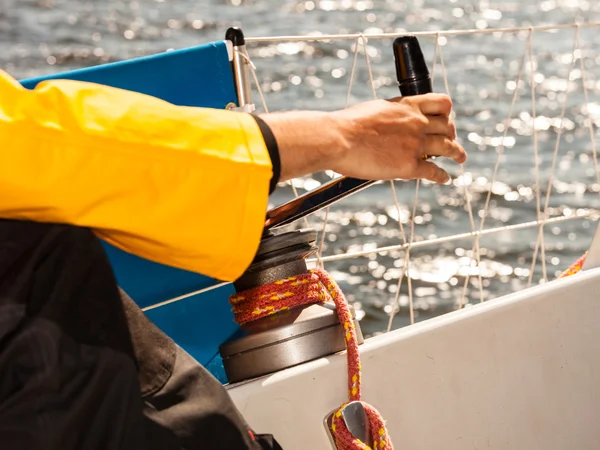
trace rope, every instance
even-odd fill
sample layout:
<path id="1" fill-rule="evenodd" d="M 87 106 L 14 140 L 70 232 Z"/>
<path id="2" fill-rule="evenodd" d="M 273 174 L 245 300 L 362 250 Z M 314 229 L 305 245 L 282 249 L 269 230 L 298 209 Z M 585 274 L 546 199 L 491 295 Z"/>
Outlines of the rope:
<path id="1" fill-rule="evenodd" d="M 581 270 L 586 259 L 587 255 L 587 251 L 579 258 L 567 269 L 557 278 L 563 278 L 577 273 Z"/>
<path id="2" fill-rule="evenodd" d="M 557 131 L 552 160 L 546 191 L 543 215 L 544 220 L 549 217 L 549 203 L 552 190 L 560 145 L 564 128 L 564 124 L 567 102 L 571 91 L 567 88 L 562 103 L 560 119 L 560 123 Z M 544 247 L 543 236 L 544 225 L 543 221 L 540 225 L 538 235 L 534 249 L 528 282 L 529 287 L 532 281 L 537 259 L 538 252 L 541 244 L 543 251 Z M 571 60 L 566 77 L 567 81 L 571 80 L 571 76 L 575 65 L 577 50 L 581 50 L 579 46 L 579 26 L 575 30 L 574 39 L 571 54 Z M 545 256 L 543 253 L 541 261 L 545 261 Z M 546 279 L 546 273 L 544 269 L 544 279 Z M 535 126 L 535 122 L 532 124 Z"/>
<path id="3" fill-rule="evenodd" d="M 290 42 L 299 42 L 308 41 L 319 42 L 337 40 L 354 40 L 363 36 L 368 39 L 391 39 L 408 34 L 425 37 L 446 36 L 473 35 L 482 35 L 502 33 L 517 33 L 523 31 L 551 31 L 563 29 L 570 29 L 578 27 L 585 28 L 592 27 L 600 27 L 600 22 L 587 22 L 583 23 L 579 23 L 537 26 L 507 27 L 479 29 L 475 29 L 428 31 L 417 31 L 415 32 L 403 30 L 391 33 L 373 33 L 365 34 L 361 33 L 341 34 L 329 34 L 295 35 L 255 37 L 248 37 L 244 40 L 249 43 Z"/>
<path id="4" fill-rule="evenodd" d="M 600 210 L 594 209 L 587 209 L 566 215 L 562 215 L 544 220 L 537 220 L 526 222 L 485 229 L 480 231 L 460 233 L 443 237 L 426 239 L 412 243 L 410 248 L 421 248 L 471 238 L 491 235 L 502 232 L 521 230 L 536 227 L 543 223 L 546 225 L 568 221 L 589 218 L 595 220 L 600 213 Z M 321 260 L 325 262 L 337 261 L 375 254 L 390 252 L 406 249 L 410 244 L 395 244 L 376 248 L 369 247 L 365 250 L 351 251 L 344 253 L 322 256 Z M 307 263 L 314 263 L 316 259 L 307 259 Z"/>
<path id="5" fill-rule="evenodd" d="M 544 225 L 561 222 L 589 218 L 593 219 L 600 214 L 600 210 L 590 209 L 567 216 L 560 216 L 540 221 L 536 221 L 528 222 L 488 229 L 481 232 L 472 232 L 459 234 L 438 238 L 434 238 L 416 242 L 410 246 L 414 248 L 424 247 L 454 241 L 465 239 L 476 236 L 481 236 L 493 234 L 505 231 L 512 231 L 539 226 L 542 221 Z M 366 250 L 321 257 L 321 261 L 325 262 L 349 259 L 372 254 L 384 253 L 396 250 L 401 250 L 409 246 L 406 242 L 405 243 Z M 229 284 L 228 282 L 222 282 L 211 286 L 144 307 L 141 311 L 147 311 L 156 308 L 223 287 Z M 307 263 L 314 263 L 318 260 L 308 258 Z"/>
<path id="6" fill-rule="evenodd" d="M 349 77 L 345 106 L 347 109 L 350 105 L 352 89 L 354 83 L 358 60 L 358 56 L 360 48 L 360 44 L 362 44 L 363 50 L 367 64 L 367 68 L 369 72 L 369 78 L 371 81 L 371 88 L 376 99 L 376 95 L 374 87 L 372 83 L 373 78 L 372 76 L 370 63 L 368 63 L 369 59 L 366 38 L 365 40 L 361 35 L 356 41 L 353 56 L 353 61 Z M 331 204 L 325 210 L 325 214 L 317 254 L 317 265 L 322 268 L 324 268 L 324 264 L 321 260 L 327 229 Z M 336 175 L 334 174 L 332 178 Z"/>
<path id="7" fill-rule="evenodd" d="M 202 294 L 225 286 L 231 283 L 228 282 L 220 282 L 202 289 L 191 292 L 160 302 L 150 305 L 146 307 L 142 308 L 142 311 L 147 311 L 161 307 L 176 302 L 186 299 L 190 297 Z"/>
<path id="8" fill-rule="evenodd" d="M 258 76 L 256 67 L 250 58 L 246 53 L 235 50 L 245 60 L 248 65 L 249 70 L 251 74 L 263 108 L 265 113 L 269 113 L 269 109 Z M 286 183 L 290 185 L 294 195 L 296 199 L 299 195 L 297 189 L 292 180 L 288 180 Z M 310 228 L 307 216 L 303 220 L 306 226 L 306 227 Z"/>
<path id="9" fill-rule="evenodd" d="M 575 60 L 579 59 L 582 86 L 586 104 L 590 103 L 584 61 L 585 57 L 581 51 L 579 31 L 584 28 L 600 27 L 600 22 L 501 28 L 423 32 L 410 33 L 419 36 L 428 36 L 436 38 L 435 44 L 434 71 L 439 56 L 446 93 L 450 94 L 445 73 L 444 60 L 439 38 L 444 36 L 504 34 L 526 31 L 529 35 L 518 72 L 507 119 L 503 128 L 503 136 L 499 147 L 483 210 L 479 212 L 481 220 L 475 228 L 468 186 L 463 186 L 471 227 L 471 232 L 442 237 L 435 237 L 417 241 L 407 240 L 402 221 L 398 220 L 403 242 L 378 248 L 366 247 L 362 250 L 323 256 L 327 227 L 330 218 L 327 207 L 319 244 L 319 251 L 316 258 L 306 261 L 321 266 L 329 262 L 395 251 L 407 250 L 392 303 L 387 327 L 389 332 L 395 315 L 399 309 L 400 288 L 409 269 L 410 261 L 406 262 L 406 255 L 414 248 L 435 245 L 467 239 L 474 239 L 472 253 L 475 257 L 477 266 L 480 267 L 480 255 L 479 242 L 481 237 L 501 232 L 537 227 L 538 233 L 533 252 L 532 265 L 529 276 L 528 285 L 531 281 L 540 250 L 544 252 L 543 231 L 546 225 L 567 220 L 588 218 L 597 219 L 598 210 L 579 210 L 574 214 L 550 218 L 548 207 L 560 138 L 563 128 L 564 110 L 569 90 L 563 100 L 560 125 L 557 132 L 557 136 L 543 210 L 540 205 L 536 208 L 538 213 L 536 221 L 485 229 L 483 228 L 489 212 L 492 187 L 497 177 L 499 166 L 505 151 L 505 140 L 509 131 L 515 105 L 520 96 L 520 81 L 524 78 L 524 69 L 528 59 L 531 66 L 532 54 L 531 33 L 536 32 L 566 29 L 573 29 L 575 33 L 573 54 L 570 62 L 569 75 L 573 72 Z M 371 34 L 360 33 L 343 35 L 289 36 L 262 38 L 247 38 L 246 40 L 255 44 L 288 41 L 331 41 L 352 39 L 356 41 L 354 57 L 346 99 L 347 107 L 351 98 L 351 90 L 354 82 L 359 50 L 363 50 L 372 94 L 376 97 L 372 71 L 366 45 L 369 39 L 378 39 L 395 37 L 407 33 L 395 33 Z M 583 111 L 590 137 L 596 180 L 600 184 L 600 175 L 593 123 L 589 118 L 589 109 L 585 106 Z M 223 286 L 228 283 L 218 283 L 212 286 L 145 307 L 144 311 L 167 305 Z M 246 54 L 242 54 L 250 70 L 264 110 L 269 111 L 255 66 Z M 465 303 L 468 285 L 471 275 L 467 273 L 463 287 L 459 308 Z M 397 212 L 401 213 L 393 181 L 389 181 Z M 477 273 L 479 279 L 479 298 L 483 300 L 481 273 L 480 269 Z M 541 192 L 538 179 L 536 190 L 536 203 Z M 291 179 L 289 183 L 297 198 L 298 192 Z M 414 223 L 409 229 L 414 236 Z M 535 164 L 536 176 L 540 164 Z M 412 286 L 409 286 L 409 296 L 412 296 Z M 306 216 L 303 223 L 309 226 Z M 461 166 L 461 176 L 465 169 Z M 410 307 L 412 316 L 412 300 Z M 543 253 L 541 260 L 545 261 Z"/>
<path id="10" fill-rule="evenodd" d="M 536 89 L 535 74 L 536 72 L 533 54 L 533 46 L 532 42 L 533 36 L 533 31 L 530 31 L 527 41 L 527 50 L 530 70 L 529 73 L 529 80 L 531 91 L 531 111 L 533 158 L 535 173 L 535 188 L 534 188 L 536 199 L 536 218 L 541 221 L 541 207 L 540 192 L 539 169 L 538 142 L 538 136 L 536 122 L 537 117 L 536 106 Z M 542 277 L 544 283 L 547 279 L 547 275 L 545 257 L 545 251 L 543 225 L 540 225 L 538 232 L 538 239 L 541 243 Z M 528 288 L 532 281 L 536 260 L 533 258 L 528 280 Z"/>
<path id="11" fill-rule="evenodd" d="M 338 316 L 344 330 L 344 337 L 347 353 L 348 379 L 348 402 L 360 401 L 366 412 L 372 433 L 373 447 L 382 450 L 394 450 L 382 418 L 375 408 L 361 401 L 361 372 L 360 359 L 356 332 L 348 304 L 342 291 L 330 275 L 324 269 L 316 268 L 307 273 L 280 280 L 235 294 L 230 297 L 235 320 L 238 324 L 245 324 L 298 306 L 325 302 L 332 299 L 335 304 Z M 347 429 L 342 417 L 342 411 L 348 403 L 344 403 L 334 415 L 331 428 L 335 438 L 337 447 L 341 450 L 370 449 L 366 444 L 353 437 Z"/>

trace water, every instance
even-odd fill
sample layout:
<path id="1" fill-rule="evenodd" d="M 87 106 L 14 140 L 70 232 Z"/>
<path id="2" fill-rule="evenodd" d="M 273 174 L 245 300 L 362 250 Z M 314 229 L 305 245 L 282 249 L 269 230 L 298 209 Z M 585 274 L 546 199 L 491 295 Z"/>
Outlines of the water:
<path id="1" fill-rule="evenodd" d="M 596 28 L 582 28 L 580 36 L 585 72 L 579 70 L 579 59 L 567 82 L 574 29 L 534 33 L 532 43 L 534 62 L 527 61 L 521 83 L 516 83 L 520 63 L 527 48 L 528 32 L 440 38 L 440 44 L 456 114 L 459 135 L 469 153 L 464 178 L 454 163 L 441 162 L 454 178 L 453 186 L 421 185 L 415 216 L 414 241 L 471 231 L 463 187 L 468 187 L 477 223 L 484 204 L 514 89 L 520 88 L 507 138 L 506 146 L 491 199 L 486 229 L 536 219 L 533 124 L 537 132 L 543 205 L 563 102 L 567 105 L 550 203 L 550 215 L 570 214 L 584 208 L 600 208 L 588 126 L 591 120 L 594 130 L 600 120 L 599 35 Z M 0 0 L 0 66 L 18 79 L 61 71 L 222 39 L 228 26 L 241 25 L 248 37 L 316 33 L 366 33 L 524 26 L 600 21 L 600 3 L 579 0 L 483 1 L 312 0 L 306 1 L 261 0 L 159 1 Z M 412 249 L 410 272 L 417 321 L 454 309 L 461 300 L 466 274 L 473 275 L 466 289 L 466 302 L 472 304 L 501 295 L 527 286 L 537 228 L 490 235 L 481 239 L 481 273 L 473 265 L 472 239 Z M 334 110 L 345 106 L 356 40 L 347 41 L 252 44 L 250 48 L 270 110 L 301 108 Z M 409 232 L 415 182 L 396 182 L 400 211 L 395 208 L 389 183 L 377 185 L 338 204 L 330 211 L 323 251 L 329 255 L 402 243 L 398 217 Z M 364 331 L 369 335 L 384 330 L 404 264 L 404 252 L 399 250 L 383 255 L 373 255 L 326 263 L 360 314 Z M 551 280 L 587 249 L 597 224 L 593 220 L 578 220 L 545 226 L 547 274 Z M 396 97 L 390 40 L 370 40 L 367 47 L 378 97 Z M 373 98 L 362 47 L 349 104 Z M 400 288 L 400 309 L 392 326 L 408 324 L 408 286 L 405 278 Z M 296 180 L 300 193 L 327 180 L 327 174 Z M 420 40 L 430 64 L 434 68 L 435 38 L 426 36 Z M 435 91 L 445 91 L 439 56 L 435 64 Z M 271 199 L 275 205 L 292 197 L 291 188 L 283 187 Z M 323 228 L 324 212 L 308 218 L 311 226 Z M 535 84 L 536 122 L 532 122 L 531 79 Z M 532 282 L 537 283 L 542 279 L 542 266 L 537 262 Z M 581 76 L 585 78 L 589 99 L 587 118 Z M 481 291 L 477 274 L 482 276 Z"/>

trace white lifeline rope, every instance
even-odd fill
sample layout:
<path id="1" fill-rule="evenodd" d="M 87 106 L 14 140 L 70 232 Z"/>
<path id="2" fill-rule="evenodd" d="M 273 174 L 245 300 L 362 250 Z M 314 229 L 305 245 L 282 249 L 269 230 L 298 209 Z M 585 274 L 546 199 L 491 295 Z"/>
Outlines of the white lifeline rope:
<path id="1" fill-rule="evenodd" d="M 520 67 L 519 74 L 501 144 L 498 149 L 498 155 L 479 228 L 479 231 L 432 239 L 377 248 L 366 251 L 350 252 L 344 254 L 321 257 L 322 262 L 333 261 L 380 253 L 417 247 L 421 247 L 470 238 L 475 238 L 475 242 L 478 246 L 480 236 L 509 231 L 541 226 L 547 224 L 586 218 L 598 219 L 599 210 L 588 210 L 568 216 L 561 216 L 548 219 L 547 215 L 536 221 L 505 226 L 484 230 L 483 225 L 489 209 L 491 187 L 496 178 L 500 160 L 505 148 L 505 142 L 515 104 L 518 96 L 519 84 L 525 60 L 526 52 Z M 418 32 L 412 33 L 406 32 L 365 35 L 359 34 L 308 36 L 289 36 L 258 38 L 246 38 L 247 42 L 319 41 L 342 40 L 353 39 L 360 40 L 368 38 L 375 39 L 392 38 L 407 34 L 419 36 L 436 36 L 467 35 L 501 33 L 512 33 L 522 31 L 546 31 L 573 28 L 577 30 L 584 27 L 600 27 L 600 21 L 589 23 L 541 26 L 537 27 L 522 27 L 487 29 L 453 30 L 434 32 Z M 229 283 L 220 283 L 210 287 L 187 294 L 144 308 L 145 311 L 212 290 L 224 286 Z M 600 183 L 600 172 L 598 165 L 593 126 L 589 118 L 589 113 L 587 105 L 584 109 L 587 116 L 597 182 Z M 264 108 L 268 112 L 266 102 L 253 64 L 246 58 L 250 64 L 252 75 Z M 586 104 L 590 102 L 585 79 L 583 56 L 580 56 L 582 83 Z M 392 190 L 399 213 L 399 206 L 392 182 Z M 399 226 L 404 234 L 399 214 Z M 292 183 L 292 188 L 297 197 L 296 188 Z M 476 245 L 472 250 L 478 254 Z M 365 57 L 368 57 L 365 43 Z M 468 202 L 470 197 L 465 193 Z M 577 43 L 579 48 L 579 37 Z"/>
<path id="2" fill-rule="evenodd" d="M 240 56 L 248 63 L 253 79 L 255 85 L 261 101 L 262 106 L 266 114 L 270 112 L 269 111 L 264 94 L 261 87 L 256 71 L 256 67 L 251 60 L 248 55 L 240 52 Z M 291 187 L 294 195 L 297 198 L 299 195 L 297 189 L 293 183 L 293 180 L 289 180 L 288 183 Z M 307 217 L 304 217 L 305 226 L 310 227 Z"/>
<path id="3" fill-rule="evenodd" d="M 414 324 L 414 313 L 413 298 L 412 279 L 410 275 L 410 252 L 414 239 L 414 232 L 415 224 L 414 220 L 416 213 L 416 209 L 418 201 L 420 183 L 420 179 L 415 180 L 415 193 L 414 195 L 412 212 L 410 218 L 410 226 L 409 241 L 406 248 L 405 257 L 404 274 L 406 274 L 409 297 L 409 309 L 410 325 Z"/>
<path id="4" fill-rule="evenodd" d="M 222 282 L 193 292 L 192 292 L 173 298 L 142 308 L 141 309 L 142 311 L 146 311 L 154 309 L 172 303 L 194 296 L 220 288 L 230 284 L 229 282 Z"/>
<path id="5" fill-rule="evenodd" d="M 581 78 L 583 90 L 585 101 L 584 113 L 587 117 L 588 128 L 592 147 L 593 158 L 595 170 L 596 180 L 597 183 L 600 184 L 600 172 L 598 163 L 597 152 L 594 133 L 593 124 L 589 112 L 589 97 L 586 80 L 585 70 L 584 59 L 579 40 L 579 34 L 577 37 L 577 47 L 580 51 L 579 59 L 580 63 Z"/>
<path id="6" fill-rule="evenodd" d="M 400 208 L 393 179 L 391 185 L 392 193 L 398 217 L 398 221 L 403 242 L 401 247 L 405 249 L 404 264 L 400 269 L 399 277 L 396 285 L 396 289 L 391 308 L 386 332 L 390 332 L 392 328 L 393 320 L 400 307 L 399 300 L 402 285 L 405 275 L 407 279 L 409 302 L 409 320 L 411 325 L 414 324 L 414 308 L 412 282 L 409 271 L 410 265 L 410 250 L 412 247 L 414 239 L 414 219 L 416 212 L 416 207 L 418 199 L 420 181 L 418 178 L 415 182 L 415 194 L 413 200 L 413 205 L 411 214 L 409 218 L 410 224 L 410 230 L 409 241 L 407 241 L 401 219 Z M 436 44 L 434 52 L 431 74 L 431 84 L 435 78 L 437 63 L 437 57 L 439 49 Z"/>
<path id="7" fill-rule="evenodd" d="M 512 231 L 536 227 L 543 223 L 544 225 L 574 220 L 600 217 L 600 210 L 592 210 L 582 213 L 578 213 L 568 216 L 560 216 L 540 221 L 525 222 L 517 224 L 460 234 L 439 238 L 425 240 L 410 244 L 411 248 L 417 248 L 449 242 L 487 235 L 490 235 L 506 231 Z M 361 251 L 323 257 L 323 261 L 334 261 L 365 256 L 373 254 L 384 253 L 397 250 L 404 250 L 409 247 L 408 243 L 383 247 L 366 251 Z M 213 290 L 231 284 L 228 282 L 223 282 L 214 285 L 143 308 L 142 311 L 146 311 Z M 315 262 L 318 260 L 312 259 L 307 262 Z"/>
<path id="8" fill-rule="evenodd" d="M 489 212 L 489 208 L 493 186 L 496 180 L 501 160 L 505 150 L 505 140 L 506 140 L 512 119 L 515 105 L 518 98 L 519 87 L 525 65 L 525 62 L 527 54 L 527 47 L 526 47 L 522 57 L 518 72 L 515 90 L 514 91 L 504 129 L 502 139 L 497 151 L 497 155 L 485 202 L 479 226 L 479 232 L 475 234 L 475 238 L 471 253 L 475 253 L 476 249 L 479 249 L 479 244 L 480 236 L 484 234 L 483 231 L 485 220 Z M 463 288 L 463 297 L 462 297 L 459 305 L 459 309 L 463 307 L 464 296 L 466 293 L 466 288 Z M 470 275 L 467 273 L 464 286 L 467 286 Z M 501 227 L 498 229 L 502 229 L 505 227 Z"/>
<path id="9" fill-rule="evenodd" d="M 532 127 L 533 150 L 535 177 L 536 208 L 537 220 L 541 221 L 542 214 L 541 209 L 539 171 L 540 161 L 539 163 L 538 138 L 536 124 L 537 115 L 536 108 L 536 96 L 535 67 L 533 55 L 533 30 L 530 30 L 527 42 L 527 46 L 529 58 L 530 76 L 529 76 L 531 95 Z M 541 242 L 542 276 L 544 283 L 547 279 L 545 256 L 545 250 L 543 228 L 543 223 L 538 230 L 538 238 Z M 533 268 L 536 263 L 532 261 L 532 268 L 529 275 L 528 282 L 528 287 L 530 287 L 533 276 Z"/>
<path id="10" fill-rule="evenodd" d="M 366 59 L 368 58 L 366 41 L 362 39 L 362 35 L 355 41 L 355 49 L 353 55 L 353 61 L 349 77 L 345 107 L 348 108 L 350 104 L 351 93 L 355 78 L 358 59 L 359 47 L 360 49 L 359 43 L 362 43 Z M 326 208 L 325 213 L 324 221 L 322 229 L 320 241 L 317 254 L 317 265 L 324 269 L 324 264 L 321 257 L 324 243 L 331 205 Z"/>
<path id="11" fill-rule="evenodd" d="M 551 31 L 563 29 L 570 29 L 578 27 L 584 28 L 593 27 L 600 27 L 600 22 L 588 22 L 586 23 L 579 23 L 555 25 L 549 25 L 530 27 L 513 27 L 478 29 L 453 30 L 427 31 L 422 31 L 412 32 L 407 30 L 391 33 L 376 33 L 364 35 L 368 39 L 391 39 L 409 34 L 419 37 L 451 36 L 468 35 L 479 35 L 499 33 L 505 34 L 510 33 L 515 33 L 523 31 Z M 318 34 L 301 36 L 297 35 L 245 38 L 246 42 L 257 43 L 282 42 L 293 42 L 314 41 L 319 42 L 337 40 L 355 40 L 364 34 L 353 34 Z"/>
<path id="12" fill-rule="evenodd" d="M 409 217 L 410 228 L 409 241 L 407 242 L 406 236 L 401 218 L 401 210 L 397 196 L 394 179 L 391 182 L 391 190 L 398 217 L 399 229 L 404 243 L 400 246 L 405 250 L 403 267 L 401 267 L 393 299 L 391 305 L 386 332 L 388 333 L 392 330 L 393 320 L 400 307 L 399 301 L 403 280 L 406 275 L 407 280 L 409 303 L 409 323 L 414 325 L 414 306 L 412 284 L 409 272 L 410 260 L 410 250 L 412 246 L 414 234 L 414 219 L 416 212 L 416 205 L 418 200 L 418 196 L 420 180 L 418 178 L 415 182 L 415 195 L 413 199 L 413 205 L 411 213 Z M 432 85 L 435 74 L 438 48 L 436 47 L 434 52 L 431 79 Z"/>
<path id="13" fill-rule="evenodd" d="M 480 302 L 483 302 L 483 285 L 481 273 L 480 249 L 478 240 L 476 237 L 473 247 L 473 252 L 475 255 L 475 261 L 477 265 L 479 288 Z M 444 60 L 442 49 L 439 43 L 439 34 L 436 38 L 436 47 L 439 48 L 439 53 L 440 63 L 446 94 L 451 97 Z M 475 224 L 468 186 L 465 183 L 464 189 L 465 199 L 472 233 L 475 232 Z M 469 273 L 467 272 L 464 283 L 460 301 L 459 308 L 464 304 L 469 278 Z M 464 164 L 460 164 L 461 177 L 465 180 Z"/>
<path id="14" fill-rule="evenodd" d="M 562 104 L 559 126 L 557 132 L 551 166 L 544 204 L 543 219 L 540 225 L 538 235 L 534 249 L 528 282 L 529 287 L 531 284 L 534 270 L 536 265 L 538 251 L 541 244 L 544 250 L 543 236 L 544 220 L 548 219 L 548 211 L 550 198 L 552 190 L 552 186 L 554 179 L 555 171 L 561 139 L 563 133 L 564 121 L 569 92 L 568 85 L 566 91 Z M 579 48 L 579 26 L 575 30 L 572 51 L 572 57 L 567 74 L 567 86 L 570 79 L 574 68 L 576 57 L 576 53 Z M 542 252 L 542 259 L 545 260 L 545 254 Z M 544 271 L 544 279 L 547 279 Z"/>
<path id="15" fill-rule="evenodd" d="M 399 311 L 399 302 L 400 290 L 405 272 L 405 266 L 403 266 L 400 271 L 399 277 L 396 286 L 396 290 L 392 301 L 390 314 L 387 327 L 385 332 L 390 332 L 391 330 L 393 319 L 397 311 L 396 309 L 397 307 Z M 396 209 L 398 220 L 399 227 L 404 246 L 408 247 L 406 236 L 402 222 L 401 211 L 395 187 L 395 180 L 391 180 L 390 185 L 394 202 Z"/>
<path id="16" fill-rule="evenodd" d="M 477 238 L 503 232 L 513 231 L 537 227 L 543 222 L 545 224 L 553 224 L 572 220 L 587 219 L 598 220 L 600 217 L 600 210 L 596 209 L 587 209 L 582 212 L 577 212 L 571 215 L 564 215 L 555 217 L 542 221 L 538 220 L 493 228 L 471 232 L 467 232 L 438 238 L 434 238 L 415 242 L 411 244 L 398 244 L 371 249 L 321 257 L 324 262 L 336 261 L 364 256 L 389 252 L 403 250 L 409 247 L 414 248 L 420 248 L 425 247 L 472 238 Z M 308 260 L 308 262 L 314 262 L 317 260 Z"/>

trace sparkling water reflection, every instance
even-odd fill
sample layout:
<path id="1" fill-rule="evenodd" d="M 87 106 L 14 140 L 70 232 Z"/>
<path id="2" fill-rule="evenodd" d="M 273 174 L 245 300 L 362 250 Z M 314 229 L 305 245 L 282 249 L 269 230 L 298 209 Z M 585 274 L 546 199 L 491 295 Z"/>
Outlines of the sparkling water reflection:
<path id="1" fill-rule="evenodd" d="M 414 242 L 472 230 L 465 200 L 465 188 L 470 193 L 476 224 L 481 216 L 487 193 L 491 187 L 490 211 L 485 228 L 537 220 L 532 136 L 535 131 L 538 140 L 542 204 L 546 192 L 557 132 L 562 132 L 548 213 L 552 216 L 600 207 L 589 129 L 600 125 L 600 80 L 598 72 L 600 36 L 597 29 L 581 28 L 579 57 L 584 57 L 584 73 L 577 60 L 570 75 L 574 29 L 534 33 L 534 62 L 526 64 L 520 82 L 516 82 L 529 32 L 464 36 L 443 36 L 439 39 L 456 114 L 459 135 L 470 155 L 464 175 L 451 162 L 440 162 L 455 178 L 449 187 L 423 183 L 415 213 Z M 206 0 L 149 0 L 127 1 L 101 0 L 0 0 L 0 67 L 20 78 L 98 64 L 222 38 L 227 27 L 240 24 L 248 36 L 297 34 L 370 33 L 524 26 L 600 20 L 600 3 L 580 0 L 509 1 L 501 0 L 404 0 Z M 373 81 L 378 97 L 397 96 L 389 40 L 369 40 L 365 48 L 353 40 L 322 42 L 279 42 L 249 45 L 267 100 L 272 110 L 297 108 L 330 109 L 345 107 L 355 50 L 360 56 L 349 104 L 372 98 L 364 54 L 369 56 L 373 72 Z M 526 287 L 531 267 L 531 256 L 538 230 L 533 228 L 482 237 L 479 269 L 470 240 L 412 249 L 408 275 L 412 282 L 417 320 L 453 310 L 461 299 L 465 277 L 469 276 L 466 301 L 473 303 L 496 296 Z M 409 233 L 415 183 L 396 182 L 400 209 L 395 208 L 389 183 L 381 183 L 338 204 L 330 212 L 323 247 L 325 255 L 359 251 L 403 243 L 399 224 Z M 384 330 L 399 276 L 407 269 L 402 249 L 385 253 L 326 263 L 358 311 L 366 334 Z M 586 250 L 597 225 L 592 220 L 555 223 L 545 228 L 546 262 L 550 279 Z M 401 326 L 408 322 L 408 292 L 406 280 L 399 291 L 399 311 L 393 326 Z M 300 192 L 317 187 L 332 174 L 317 174 L 293 182 Z M 421 38 L 424 52 L 434 68 L 435 38 Z M 435 64 L 434 83 L 436 92 L 445 91 L 438 58 Z M 290 187 L 283 187 L 271 198 L 275 205 L 292 197 Z M 496 182 L 491 180 L 496 154 L 501 148 L 505 151 Z M 520 90 L 512 120 L 506 121 L 514 89 Z M 536 119 L 532 117 L 530 81 L 536 84 Z M 311 225 L 322 229 L 325 215 L 321 213 L 309 219 Z M 536 284 L 543 276 L 538 262 L 533 279 Z M 561 123 L 561 109 L 566 99 L 566 117 Z M 583 82 L 589 91 L 588 104 L 583 96 Z"/>

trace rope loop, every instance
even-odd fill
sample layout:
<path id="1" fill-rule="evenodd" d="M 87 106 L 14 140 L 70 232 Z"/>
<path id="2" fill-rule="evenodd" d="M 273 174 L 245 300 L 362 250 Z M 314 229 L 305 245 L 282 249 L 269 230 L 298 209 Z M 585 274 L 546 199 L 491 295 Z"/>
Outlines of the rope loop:
<path id="1" fill-rule="evenodd" d="M 332 300 L 335 304 L 338 317 L 343 329 L 347 356 L 348 378 L 348 402 L 360 401 L 367 415 L 372 435 L 373 450 L 393 450 L 392 442 L 385 427 L 385 423 L 378 411 L 370 405 L 361 401 L 361 368 L 357 336 L 353 318 L 345 296 L 333 278 L 323 268 L 316 268 L 307 273 L 286 278 L 232 295 L 230 299 L 236 322 L 240 324 L 248 323 L 297 306 L 320 303 Z M 331 429 L 334 434 L 338 450 L 354 450 L 371 448 L 356 438 L 347 430 L 341 413 L 348 403 L 344 403 L 334 415 Z"/>

